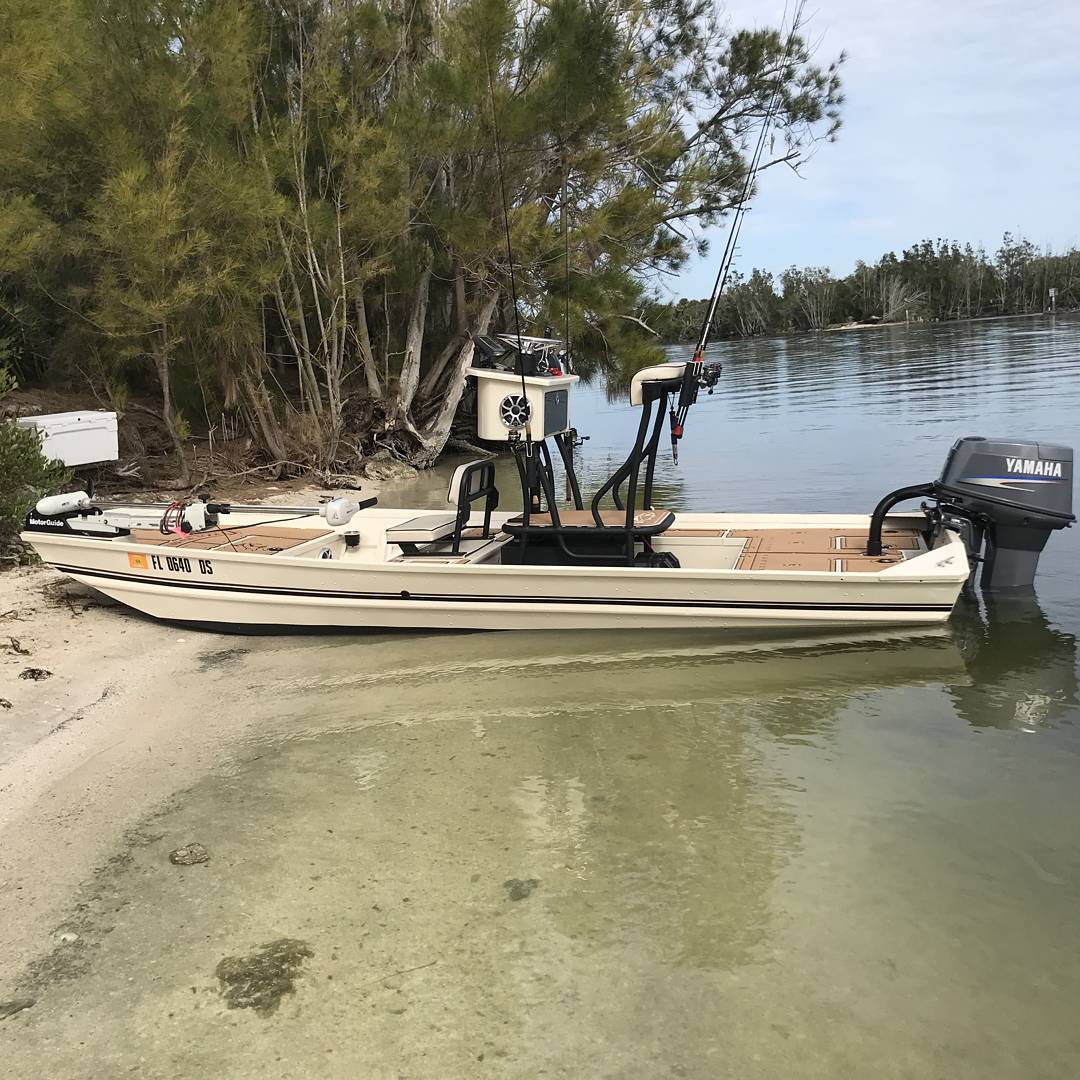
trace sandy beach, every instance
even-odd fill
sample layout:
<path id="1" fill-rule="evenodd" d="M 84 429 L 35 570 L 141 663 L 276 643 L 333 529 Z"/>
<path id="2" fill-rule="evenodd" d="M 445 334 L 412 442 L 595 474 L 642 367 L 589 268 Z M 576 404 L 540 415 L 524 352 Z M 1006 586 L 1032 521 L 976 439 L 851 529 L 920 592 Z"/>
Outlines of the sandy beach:
<path id="1" fill-rule="evenodd" d="M 0 1004 L 34 961 L 55 944 L 50 936 L 76 888 L 109 854 L 126 831 L 215 764 L 224 745 L 242 734 L 255 719 L 250 710 L 220 707 L 220 691 L 211 692 L 206 675 L 230 659 L 237 637 L 162 625 L 132 612 L 50 568 L 38 565 L 0 572 L 0 899 L 6 915 L 0 922 Z M 260 489 L 257 497 L 269 504 L 313 505 L 321 498 L 356 492 L 324 491 L 296 483 Z M 379 492 L 378 484 L 364 483 L 364 497 Z M 252 500 L 251 488 L 225 494 Z"/>
<path id="2" fill-rule="evenodd" d="M 50 935 L 78 884 L 92 873 L 125 830 L 207 766 L 214 743 L 249 720 L 231 711 L 201 724 L 198 741 L 189 738 L 193 718 L 204 713 L 197 679 L 182 678 L 228 645 L 227 637 L 188 633 L 134 616 L 52 570 L 38 567 L 0 574 L 0 644 L 0 696 L 11 704 L 0 713 L 0 890 L 5 916 L 0 922 L 0 982 L 6 989 L 51 943 Z M 36 680 L 25 673 L 49 672 Z"/>

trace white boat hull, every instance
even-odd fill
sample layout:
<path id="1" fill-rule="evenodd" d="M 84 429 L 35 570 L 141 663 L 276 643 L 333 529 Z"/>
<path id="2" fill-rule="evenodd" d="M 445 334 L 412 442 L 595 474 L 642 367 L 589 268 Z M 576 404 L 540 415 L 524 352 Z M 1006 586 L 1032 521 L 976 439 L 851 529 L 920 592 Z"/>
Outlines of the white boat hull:
<path id="1" fill-rule="evenodd" d="M 398 549 L 386 543 L 385 529 L 417 512 L 379 509 L 357 515 L 363 541 L 356 551 L 345 551 L 340 528 L 291 551 L 269 555 L 230 550 L 168 550 L 128 537 L 104 539 L 40 532 L 25 533 L 44 561 L 127 606 L 158 619 L 239 631 L 256 628 L 441 629 L 507 630 L 534 629 L 791 628 L 888 625 L 932 625 L 946 621 L 969 573 L 965 549 L 955 534 L 946 533 L 932 550 L 920 550 L 878 572 L 721 569 L 689 564 L 707 562 L 721 541 L 702 541 L 694 537 L 667 541 L 680 552 L 681 568 L 603 567 L 507 565 L 494 561 L 466 563 L 430 559 L 394 560 Z M 679 514 L 672 532 L 795 529 L 867 530 L 866 516 Z M 890 518 L 889 527 L 925 526 L 921 514 Z M 330 538 L 332 558 L 319 558 L 313 549 Z M 311 528 L 312 518 L 300 518 L 295 526 Z"/>

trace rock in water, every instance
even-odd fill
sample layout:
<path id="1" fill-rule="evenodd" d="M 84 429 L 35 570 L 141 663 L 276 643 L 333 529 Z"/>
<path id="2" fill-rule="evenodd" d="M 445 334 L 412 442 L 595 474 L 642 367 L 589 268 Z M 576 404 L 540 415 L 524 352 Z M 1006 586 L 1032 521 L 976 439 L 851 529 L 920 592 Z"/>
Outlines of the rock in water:
<path id="1" fill-rule="evenodd" d="M 368 480 L 385 482 L 392 481 L 402 481 L 415 478 L 419 473 L 415 468 L 394 458 L 386 450 L 380 450 L 362 463 L 361 472 Z"/>
<path id="2" fill-rule="evenodd" d="M 0 1002 L 0 1021 L 32 1007 L 36 1004 L 36 999 L 30 998 L 21 998 Z"/>
<path id="3" fill-rule="evenodd" d="M 221 984 L 221 991 L 229 1008 L 252 1008 L 260 1016 L 268 1016 L 277 1010 L 284 995 L 295 993 L 295 981 L 303 960 L 314 956 L 314 952 L 306 942 L 297 939 L 281 938 L 264 945 L 254 953 L 244 956 L 226 957 L 217 964 L 216 974 Z"/>
<path id="4" fill-rule="evenodd" d="M 541 882 L 537 879 L 509 879 L 504 884 L 504 888 L 507 888 L 510 901 L 517 901 L 528 898 Z"/>
<path id="5" fill-rule="evenodd" d="M 208 850 L 202 845 L 198 843 L 190 843 L 172 851 L 169 855 L 170 862 L 176 865 L 188 866 L 208 862 L 210 856 Z"/>

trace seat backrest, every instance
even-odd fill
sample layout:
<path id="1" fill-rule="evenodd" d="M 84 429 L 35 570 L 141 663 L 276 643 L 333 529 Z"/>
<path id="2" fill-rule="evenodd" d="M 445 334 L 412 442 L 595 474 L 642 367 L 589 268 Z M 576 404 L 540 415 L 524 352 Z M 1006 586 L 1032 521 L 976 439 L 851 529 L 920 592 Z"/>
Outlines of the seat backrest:
<path id="1" fill-rule="evenodd" d="M 684 360 L 656 365 L 639 370 L 632 375 L 630 390 L 630 402 L 632 406 L 641 406 L 644 398 L 643 389 L 643 383 L 654 382 L 667 383 L 672 389 L 681 384 L 687 364 Z"/>
<path id="2" fill-rule="evenodd" d="M 453 473 L 447 493 L 447 502 L 456 508 L 456 522 L 453 541 L 454 553 L 459 550 L 462 533 L 468 524 L 473 504 L 483 501 L 484 515 L 482 533 L 484 537 L 489 536 L 491 513 L 498 508 L 499 499 L 495 481 L 495 469 L 492 460 L 479 459 L 459 465 Z"/>
<path id="3" fill-rule="evenodd" d="M 458 466 L 452 475 L 447 492 L 447 504 L 464 510 L 478 494 L 484 493 L 486 488 L 494 488 L 494 464 L 489 460 L 477 459 Z"/>

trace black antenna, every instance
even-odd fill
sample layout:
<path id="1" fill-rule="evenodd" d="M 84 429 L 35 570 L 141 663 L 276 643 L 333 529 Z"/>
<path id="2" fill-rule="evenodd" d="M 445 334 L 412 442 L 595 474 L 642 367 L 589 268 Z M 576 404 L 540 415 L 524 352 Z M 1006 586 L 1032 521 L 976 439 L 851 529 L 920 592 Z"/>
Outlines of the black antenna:
<path id="1" fill-rule="evenodd" d="M 564 304 L 564 347 L 567 372 L 572 370 L 570 351 L 570 313 L 569 309 L 571 289 L 570 248 L 568 225 L 568 159 L 566 141 L 569 115 L 567 86 L 564 79 L 564 106 L 563 157 L 561 205 L 561 222 L 564 244 L 565 297 Z"/>
<path id="2" fill-rule="evenodd" d="M 504 230 L 508 262 L 515 331 L 517 342 L 517 367 L 521 382 L 523 405 L 526 412 L 525 433 L 527 448 L 531 454 L 531 436 L 527 389 L 525 379 L 523 355 L 523 342 L 521 332 L 509 217 L 509 211 L 503 166 L 501 142 L 495 99 L 495 87 L 490 57 L 485 47 L 485 57 L 487 69 L 497 170 L 502 208 Z"/>

